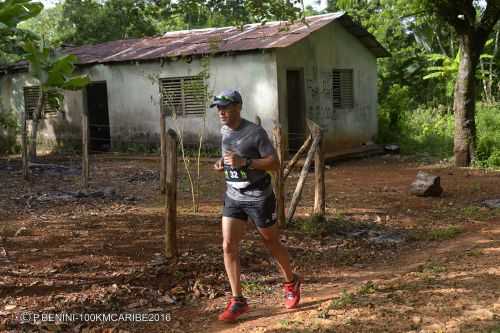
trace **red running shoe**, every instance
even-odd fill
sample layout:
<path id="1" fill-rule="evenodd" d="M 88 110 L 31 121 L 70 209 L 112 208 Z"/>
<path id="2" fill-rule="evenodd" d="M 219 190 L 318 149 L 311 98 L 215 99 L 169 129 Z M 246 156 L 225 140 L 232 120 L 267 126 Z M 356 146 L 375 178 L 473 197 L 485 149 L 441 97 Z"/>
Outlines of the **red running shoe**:
<path id="1" fill-rule="evenodd" d="M 300 295 L 301 277 L 296 274 L 294 274 L 294 280 L 290 282 L 287 282 L 283 284 L 284 289 L 285 303 L 285 307 L 288 309 L 296 308 L 299 303 L 300 299 Z"/>
<path id="2" fill-rule="evenodd" d="M 218 319 L 221 321 L 231 322 L 234 321 L 241 315 L 249 310 L 249 306 L 244 298 L 238 299 L 232 297 L 226 307 L 225 311 L 219 315 Z"/>

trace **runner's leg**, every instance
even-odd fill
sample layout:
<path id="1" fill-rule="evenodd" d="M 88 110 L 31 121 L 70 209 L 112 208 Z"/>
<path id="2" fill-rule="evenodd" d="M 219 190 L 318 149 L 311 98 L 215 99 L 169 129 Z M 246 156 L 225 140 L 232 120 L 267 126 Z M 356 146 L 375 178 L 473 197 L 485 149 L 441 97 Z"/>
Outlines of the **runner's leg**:
<path id="1" fill-rule="evenodd" d="M 280 269 L 287 282 L 293 280 L 294 278 L 287 249 L 283 246 L 280 240 L 279 228 L 276 223 L 271 226 L 264 228 L 257 228 L 263 239 L 265 245 L 269 250 L 273 256 L 277 261 Z"/>
<path id="2" fill-rule="evenodd" d="M 247 221 L 223 216 L 222 221 L 223 244 L 224 262 L 226 271 L 230 284 L 233 296 L 237 297 L 242 296 L 240 278 L 240 266 L 239 245 L 244 235 Z"/>

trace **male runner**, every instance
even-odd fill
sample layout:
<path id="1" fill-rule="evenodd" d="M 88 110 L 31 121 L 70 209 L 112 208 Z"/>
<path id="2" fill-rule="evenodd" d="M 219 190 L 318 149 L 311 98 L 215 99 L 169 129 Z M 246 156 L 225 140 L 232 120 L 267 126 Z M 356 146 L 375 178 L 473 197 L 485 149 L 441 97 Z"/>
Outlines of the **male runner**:
<path id="1" fill-rule="evenodd" d="M 222 124 L 222 151 L 223 157 L 215 163 L 214 169 L 218 171 L 224 171 L 227 187 L 224 200 L 222 223 L 224 262 L 231 288 L 232 296 L 224 312 L 219 315 L 219 320 L 226 321 L 234 321 L 249 309 L 246 299 L 242 294 L 240 279 L 239 245 L 244 235 L 246 222 L 249 218 L 254 222 L 263 239 L 265 245 L 277 261 L 284 278 L 285 304 L 286 308 L 293 308 L 298 305 L 300 298 L 300 277 L 292 272 L 287 250 L 281 243 L 275 215 L 276 200 L 272 189 L 270 176 L 267 171 L 276 170 L 279 165 L 274 148 L 270 141 L 266 132 L 263 128 L 241 117 L 242 99 L 238 91 L 232 90 L 226 90 L 216 96 L 210 107 L 217 106 L 220 120 Z"/>

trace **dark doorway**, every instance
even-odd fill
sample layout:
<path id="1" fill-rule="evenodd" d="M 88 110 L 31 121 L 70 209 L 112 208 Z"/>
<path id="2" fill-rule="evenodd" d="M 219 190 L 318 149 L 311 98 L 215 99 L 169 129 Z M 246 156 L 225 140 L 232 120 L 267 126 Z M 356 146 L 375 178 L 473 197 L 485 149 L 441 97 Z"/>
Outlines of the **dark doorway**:
<path id="1" fill-rule="evenodd" d="M 302 145 L 305 139 L 306 120 L 305 117 L 304 89 L 303 70 L 287 70 L 287 93 L 288 139 L 288 144 L 289 152 L 296 152 Z"/>
<path id="2" fill-rule="evenodd" d="M 87 102 L 89 126 L 89 149 L 96 151 L 110 151 L 110 131 L 107 94 L 107 87 L 105 82 L 96 82 L 88 85 L 87 88 Z"/>

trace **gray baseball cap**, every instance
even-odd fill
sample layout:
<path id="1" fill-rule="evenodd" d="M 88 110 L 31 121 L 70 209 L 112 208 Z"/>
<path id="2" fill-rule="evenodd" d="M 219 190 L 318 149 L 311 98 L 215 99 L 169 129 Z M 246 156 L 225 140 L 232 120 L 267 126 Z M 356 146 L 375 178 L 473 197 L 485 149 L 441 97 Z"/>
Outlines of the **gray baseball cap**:
<path id="1" fill-rule="evenodd" d="M 216 95 L 215 95 L 212 103 L 210 106 L 211 108 L 217 106 L 221 106 L 223 107 L 232 104 L 242 104 L 242 99 L 241 95 L 238 91 L 234 90 L 225 90 Z"/>

